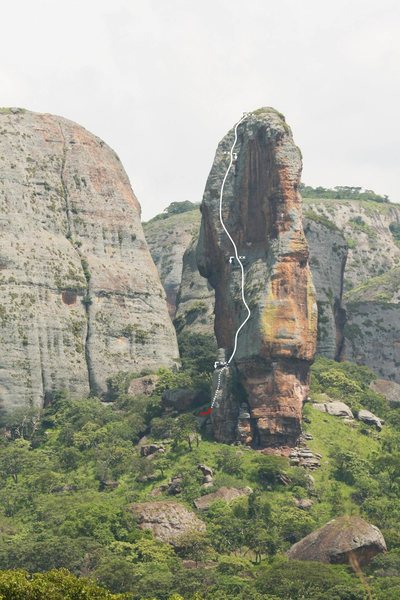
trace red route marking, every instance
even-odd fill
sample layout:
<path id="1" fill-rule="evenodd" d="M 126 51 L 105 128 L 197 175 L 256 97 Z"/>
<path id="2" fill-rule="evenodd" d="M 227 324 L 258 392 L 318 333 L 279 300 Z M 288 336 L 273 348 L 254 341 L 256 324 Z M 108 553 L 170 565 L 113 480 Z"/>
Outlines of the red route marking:
<path id="1" fill-rule="evenodd" d="M 199 413 L 201 417 L 202 416 L 206 416 L 210 414 L 211 414 L 212 410 L 211 406 L 207 411 L 203 411 Z"/>

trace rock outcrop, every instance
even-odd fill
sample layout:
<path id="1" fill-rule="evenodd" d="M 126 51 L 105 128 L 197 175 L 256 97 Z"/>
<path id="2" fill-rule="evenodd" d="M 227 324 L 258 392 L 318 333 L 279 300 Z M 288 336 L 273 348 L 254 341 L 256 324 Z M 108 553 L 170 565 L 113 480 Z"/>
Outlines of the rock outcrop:
<path id="1" fill-rule="evenodd" d="M 239 337 L 234 363 L 251 414 L 252 444 L 257 447 L 294 445 L 299 437 L 302 405 L 308 390 L 309 367 L 315 353 L 317 316 L 315 294 L 308 262 L 308 249 L 302 226 L 301 199 L 298 189 L 301 169 L 301 155 L 294 143 L 291 132 L 282 115 L 272 109 L 266 108 L 250 113 L 238 128 L 237 160 L 226 181 L 222 211 L 225 223 L 246 262 L 245 295 L 251 310 L 251 317 Z M 221 184 L 229 162 L 226 154 L 232 145 L 234 134 L 232 129 L 219 144 L 201 205 L 202 219 L 197 254 L 199 270 L 215 290 L 215 331 L 218 347 L 226 349 L 229 356 L 234 347 L 234 336 L 246 313 L 241 297 L 240 270 L 228 259 L 233 253 L 233 247 L 219 220 L 219 199 Z M 221 426 L 226 408 L 216 408 L 212 414 L 219 441 L 230 439 Z M 233 396 L 232 411 L 238 412 L 239 396 L 238 392 Z"/>
<path id="2" fill-rule="evenodd" d="M 321 412 L 324 412 L 334 416 L 347 418 L 354 419 L 354 416 L 349 406 L 347 406 L 344 402 L 338 401 L 332 401 L 325 403 L 315 403 L 311 404 L 312 408 Z"/>
<path id="3" fill-rule="evenodd" d="M 383 423 L 381 419 L 371 412 L 365 409 L 360 409 L 357 414 L 357 419 L 369 425 L 374 426 L 379 432 L 380 430 L 381 432 Z"/>
<path id="4" fill-rule="evenodd" d="M 400 373 L 398 357 L 400 346 L 400 289 L 399 280 L 400 246 L 397 233 L 400 222 L 400 209 L 398 204 L 373 202 L 358 200 L 305 200 L 304 202 L 305 216 L 317 223 L 324 223 L 329 227 L 340 229 L 348 246 L 348 255 L 344 273 L 343 285 L 344 293 L 343 297 L 346 313 L 346 322 L 343 329 L 345 340 L 340 349 L 339 358 L 368 366 L 382 377 L 400 382 Z M 328 270 L 328 262 L 324 260 L 324 269 Z M 319 290 L 318 277 L 315 277 L 316 286 Z"/>
<path id="5" fill-rule="evenodd" d="M 200 221 L 200 215 L 198 207 L 194 210 L 177 213 L 161 215 L 167 218 L 156 218 L 151 220 L 143 226 L 146 238 L 148 242 L 150 251 L 157 268 L 166 293 L 169 312 L 172 319 L 175 315 L 177 303 L 177 296 L 181 282 L 182 270 L 182 258 L 192 239 L 198 232 L 198 225 Z"/>
<path id="6" fill-rule="evenodd" d="M 197 267 L 197 260 L 196 256 L 198 239 L 197 234 L 184 253 L 182 260 L 182 275 L 178 297 L 179 302 L 177 306 L 176 315 L 174 323 L 178 332 L 187 331 L 191 333 L 213 334 L 214 300 L 214 291 L 208 281 L 201 276 Z"/>
<path id="7" fill-rule="evenodd" d="M 400 383 L 400 363 L 399 359 L 400 343 L 400 268 L 396 267 L 384 274 L 373 278 L 349 291 L 346 295 L 347 322 L 345 328 L 346 339 L 344 356 L 347 360 L 368 366 L 384 379 L 391 379 Z"/>
<path id="8" fill-rule="evenodd" d="M 67 388 L 75 398 L 90 393 L 104 395 L 107 391 L 106 379 L 120 370 L 136 371 L 173 365 L 178 356 L 175 332 L 168 316 L 164 292 L 145 240 L 140 221 L 140 208 L 118 157 L 104 142 L 76 124 L 63 118 L 16 109 L 2 110 L 0 114 L 0 318 L 2 326 L 0 341 L 0 404 L 3 409 L 10 410 L 18 406 L 39 406 L 51 402 L 55 390 Z"/>
<path id="9" fill-rule="evenodd" d="M 344 327 L 346 319 L 346 313 L 343 304 L 343 294 L 344 276 L 348 250 L 347 242 L 338 227 L 327 219 L 317 218 L 313 211 L 306 210 L 303 222 L 310 253 L 310 266 L 317 297 L 318 313 L 318 329 L 317 354 L 331 359 L 340 360 L 343 353 L 344 343 Z"/>
<path id="10" fill-rule="evenodd" d="M 183 505 L 177 502 L 167 501 L 156 501 L 131 505 L 131 509 L 137 517 L 140 528 L 150 530 L 156 539 L 179 546 L 179 538 L 190 533 L 205 531 L 206 527 L 204 522 L 199 519 L 194 513 L 190 511 Z"/>
<path id="11" fill-rule="evenodd" d="M 223 501 L 228 503 L 240 497 L 247 496 L 252 493 L 251 488 L 247 487 L 243 488 L 227 487 L 220 487 L 217 491 L 200 497 L 195 500 L 194 504 L 198 510 L 205 510 L 209 508 L 214 502 L 219 501 Z"/>
<path id="12" fill-rule="evenodd" d="M 331 521 L 321 528 L 313 532 L 292 546 L 286 555 L 291 559 L 298 560 L 315 561 L 334 564 L 350 562 L 355 559 L 360 566 L 368 564 L 375 555 L 386 551 L 386 543 L 380 530 L 359 517 L 353 516 L 344 516 Z"/>
<path id="13" fill-rule="evenodd" d="M 317 354 L 340 360 L 351 360 L 368 366 L 385 378 L 400 381 L 399 361 L 395 358 L 400 338 L 398 288 L 396 297 L 396 285 L 399 279 L 396 269 L 400 262 L 399 226 L 400 222 L 400 209 L 398 204 L 349 199 L 327 199 L 303 198 L 303 224 L 310 252 L 310 265 L 316 290 L 319 312 Z M 193 259 L 195 239 L 192 248 L 183 255 L 184 243 L 163 245 L 164 261 L 177 261 L 179 271 L 183 262 L 183 272 L 177 300 L 177 317 L 176 324 L 179 331 L 212 333 L 211 317 L 214 307 L 214 296 L 207 287 L 207 281 L 199 278 Z M 168 238 L 168 234 L 175 231 L 177 236 L 186 236 L 187 222 L 192 222 L 194 231 L 198 231 L 199 213 L 197 208 L 183 215 L 174 215 L 158 222 L 157 227 L 149 225 L 145 232 L 157 262 L 159 253 L 159 241 Z M 160 275 L 165 287 L 164 270 L 160 267 Z"/>

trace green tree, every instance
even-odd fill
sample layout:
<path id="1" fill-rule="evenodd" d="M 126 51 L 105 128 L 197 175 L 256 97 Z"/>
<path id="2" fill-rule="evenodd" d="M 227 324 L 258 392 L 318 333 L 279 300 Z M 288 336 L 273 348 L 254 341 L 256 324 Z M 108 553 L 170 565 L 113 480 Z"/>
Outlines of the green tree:
<path id="1" fill-rule="evenodd" d="M 0 473 L 3 478 L 11 477 L 13 481 L 17 484 L 20 473 L 25 469 L 27 469 L 31 461 L 32 455 L 29 442 L 23 439 L 18 439 L 13 442 L 8 444 L 0 450 Z"/>
<path id="2" fill-rule="evenodd" d="M 217 455 L 217 467 L 221 470 L 228 474 L 238 476 L 242 474 L 243 470 L 241 456 L 238 450 L 230 447 L 231 446 L 223 446 L 219 451 Z"/>
<path id="3" fill-rule="evenodd" d="M 107 591 L 88 579 L 76 577 L 64 569 L 60 569 L 38 574 L 31 575 L 22 570 L 0 571 L 0 596 L 2 600 L 83 600 L 113 600 L 118 598 L 122 600 L 123 596 L 116 596 Z"/>

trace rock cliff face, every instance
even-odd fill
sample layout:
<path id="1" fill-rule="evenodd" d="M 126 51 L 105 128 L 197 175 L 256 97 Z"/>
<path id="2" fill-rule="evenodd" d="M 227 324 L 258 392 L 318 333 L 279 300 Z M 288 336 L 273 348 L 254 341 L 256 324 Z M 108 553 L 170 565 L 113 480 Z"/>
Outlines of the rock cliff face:
<path id="1" fill-rule="evenodd" d="M 153 260 L 157 268 L 167 296 L 168 308 L 171 318 L 175 316 L 177 304 L 177 296 L 181 281 L 182 267 L 182 261 L 184 253 L 188 247 L 194 235 L 197 235 L 200 218 L 200 213 L 198 208 L 195 210 L 171 215 L 166 219 L 154 219 L 143 225 L 145 234 Z"/>
<path id="2" fill-rule="evenodd" d="M 0 111 L 0 317 L 1 321 L 0 404 L 6 411 L 21 405 L 38 406 L 50 402 L 55 390 L 66 388 L 75 396 L 91 393 L 106 394 L 106 378 L 120 370 L 139 371 L 145 367 L 156 368 L 173 364 L 178 355 L 175 333 L 167 312 L 164 293 L 145 241 L 140 221 L 140 208 L 118 157 L 102 141 L 79 126 L 63 118 L 14 109 Z"/>
<path id="3" fill-rule="evenodd" d="M 246 280 L 245 291 L 252 315 L 238 339 L 238 346 L 234 361 L 239 384 L 242 388 L 249 408 L 252 444 L 259 447 L 295 444 L 300 434 L 301 408 L 308 389 L 309 367 L 315 353 L 317 316 L 315 294 L 308 262 L 308 249 L 302 226 L 301 199 L 298 189 L 301 169 L 301 157 L 284 118 L 273 109 L 261 109 L 248 115 L 238 129 L 237 160 L 226 181 L 223 206 L 224 220 L 242 255 L 246 256 Z M 234 134 L 232 129 L 219 144 L 201 205 L 202 219 L 197 254 L 199 270 L 215 290 L 215 330 L 218 346 L 226 349 L 229 356 L 233 349 L 235 332 L 246 314 L 240 295 L 240 270 L 228 261 L 234 250 L 219 221 L 219 197 L 221 184 L 228 164 L 227 152 L 232 145 Z M 228 441 L 231 433 L 223 429 L 225 406 L 212 412 L 217 440 Z M 233 393 L 232 411 L 237 411 L 241 399 Z"/>
<path id="4" fill-rule="evenodd" d="M 153 257 L 159 270 L 161 280 L 168 294 L 169 286 L 168 273 L 163 269 L 162 264 L 170 265 L 170 272 L 177 273 L 181 271 L 179 290 L 175 291 L 176 303 L 175 324 L 178 332 L 185 331 L 213 334 L 214 291 L 205 279 L 199 275 L 195 257 L 200 223 L 200 211 L 194 210 L 182 215 L 175 215 L 164 220 L 149 223 L 145 225 L 145 233 Z M 345 269 L 348 247 L 344 236 L 336 225 L 328 220 L 320 217 L 308 210 L 309 216 L 304 216 L 303 225 L 309 249 L 310 257 L 309 261 L 317 296 L 318 312 L 318 332 L 317 353 L 332 359 L 340 359 L 343 353 L 345 312 L 342 299 Z M 187 238 L 189 222 L 195 233 L 183 254 L 183 248 Z M 167 242 L 171 234 L 175 243 Z M 163 256 L 161 261 L 161 247 Z"/>
<path id="5" fill-rule="evenodd" d="M 306 214 L 303 221 L 304 229 L 309 247 L 310 255 L 310 265 L 317 296 L 318 314 L 318 332 L 317 353 L 328 358 L 339 360 L 343 354 L 344 342 L 344 329 L 346 314 L 342 301 L 343 291 L 344 275 L 348 251 L 346 240 L 340 230 L 333 224 L 328 221 L 309 219 Z"/>
<path id="6" fill-rule="evenodd" d="M 346 312 L 346 322 L 343 329 L 343 312 L 339 312 L 338 343 L 337 358 L 351 361 L 366 365 L 385 378 L 400 381 L 400 363 L 398 356 L 400 345 L 400 306 L 399 301 L 398 266 L 400 262 L 400 249 L 398 232 L 400 225 L 400 208 L 397 204 L 360 201 L 360 200 L 310 200 L 304 200 L 306 218 L 316 226 L 322 224 L 329 228 L 339 230 L 345 239 L 348 247 L 348 256 L 343 277 L 344 305 Z M 324 271 L 328 274 L 329 265 L 333 264 L 333 254 L 328 261 L 324 260 Z M 321 286 L 313 266 L 316 287 L 320 294 Z M 337 243 L 331 246 L 334 254 L 340 252 Z M 321 255 L 326 256 L 326 249 L 321 247 Z M 342 331 L 344 335 L 344 344 L 339 340 Z M 323 333 L 319 337 L 327 339 Z"/>
<path id="7" fill-rule="evenodd" d="M 350 290 L 346 295 L 347 322 L 345 328 L 346 337 L 345 356 L 347 360 L 369 366 L 378 374 L 384 378 L 400 382 L 400 268 L 397 267 L 377 277 L 373 277 L 366 282 Z"/>
<path id="8" fill-rule="evenodd" d="M 303 201 L 303 225 L 309 247 L 311 268 L 319 308 L 317 353 L 330 358 L 355 361 L 369 366 L 378 373 L 393 380 L 400 381 L 400 363 L 398 359 L 400 310 L 399 298 L 395 293 L 398 279 L 393 276 L 400 261 L 400 246 L 396 228 L 400 223 L 400 207 L 396 204 L 347 199 L 305 199 Z M 195 240 L 190 249 L 184 253 L 182 275 L 177 305 L 177 326 L 180 331 L 197 331 L 212 334 L 212 314 L 214 307 L 213 291 L 207 290 L 207 282 L 199 277 L 193 259 Z M 186 214 L 185 218 L 195 224 L 200 222 L 198 210 Z M 165 231 L 170 229 L 168 218 L 163 224 Z M 184 226 L 175 222 L 176 231 Z"/>
<path id="9" fill-rule="evenodd" d="M 176 311 L 175 325 L 179 333 L 185 329 L 192 332 L 213 334 L 214 308 L 214 291 L 208 281 L 201 276 L 198 270 L 196 257 L 198 238 L 196 235 L 185 252 L 182 259 L 182 274 L 181 283 L 179 289 L 177 310 Z"/>

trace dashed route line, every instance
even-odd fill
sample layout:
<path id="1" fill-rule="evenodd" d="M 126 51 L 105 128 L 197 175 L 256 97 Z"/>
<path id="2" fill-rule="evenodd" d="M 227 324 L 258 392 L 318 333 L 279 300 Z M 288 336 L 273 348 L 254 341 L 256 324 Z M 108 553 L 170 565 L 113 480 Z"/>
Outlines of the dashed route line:
<path id="1" fill-rule="evenodd" d="M 221 384 L 221 377 L 224 370 L 228 369 L 230 364 L 234 357 L 237 350 L 237 344 L 238 336 L 241 330 L 245 325 L 251 316 L 251 312 L 245 298 L 244 291 L 245 280 L 244 267 L 235 242 L 226 227 L 223 219 L 222 210 L 223 194 L 226 181 L 234 161 L 234 151 L 237 141 L 237 131 L 238 127 L 248 115 L 244 113 L 242 118 L 236 123 L 234 130 L 234 141 L 230 151 L 230 161 L 221 185 L 219 204 L 219 218 L 222 226 L 233 246 L 235 257 L 240 266 L 241 272 L 241 292 L 242 300 L 247 310 L 248 314 L 237 330 L 235 335 L 234 344 L 234 348 L 230 357 L 227 362 L 223 364 L 221 369 L 219 370 L 217 386 L 212 401 L 210 408 L 206 411 L 200 413 L 201 416 L 205 416 L 211 413 L 216 403 L 217 397 Z"/>

